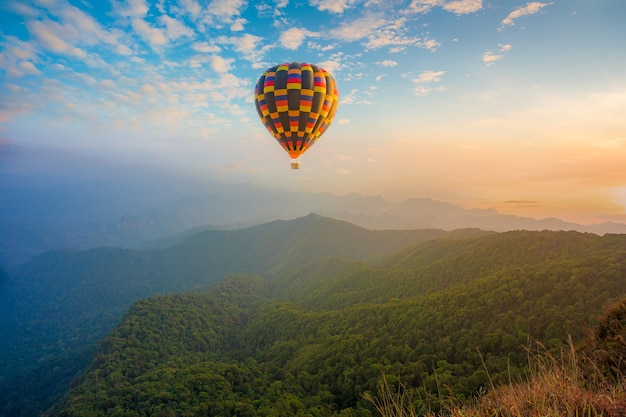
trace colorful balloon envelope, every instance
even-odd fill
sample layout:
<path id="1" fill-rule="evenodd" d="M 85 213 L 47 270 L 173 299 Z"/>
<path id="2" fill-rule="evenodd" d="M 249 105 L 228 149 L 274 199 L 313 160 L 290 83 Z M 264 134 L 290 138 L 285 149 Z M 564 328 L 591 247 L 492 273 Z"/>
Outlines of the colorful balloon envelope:
<path id="1" fill-rule="evenodd" d="M 258 80 L 255 90 L 255 103 L 257 111 L 264 125 L 292 159 L 292 168 L 296 169 L 300 168 L 299 159 L 321 136 L 329 127 L 337 110 L 339 97 L 336 84 L 331 74 L 319 66 L 307 63 L 293 62 L 274 66 L 266 70 Z"/>

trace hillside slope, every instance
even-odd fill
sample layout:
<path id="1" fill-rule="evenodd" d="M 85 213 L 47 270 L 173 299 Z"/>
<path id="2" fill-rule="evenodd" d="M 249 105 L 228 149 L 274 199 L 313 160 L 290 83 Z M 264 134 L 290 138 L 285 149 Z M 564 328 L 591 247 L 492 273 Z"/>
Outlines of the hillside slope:
<path id="1" fill-rule="evenodd" d="M 305 264 L 329 256 L 338 256 L 354 259 L 385 255 L 417 242 L 455 235 L 469 236 L 486 234 L 477 230 L 446 232 L 439 230 L 370 231 L 345 222 L 313 215 L 291 221 L 278 221 L 238 230 L 207 230 L 198 233 L 177 244 L 164 248 L 141 251 L 116 248 L 102 248 L 83 251 L 55 251 L 46 253 L 29 261 L 10 277 L 0 293 L 0 331 L 13 337 L 0 339 L 0 368 L 4 369 L 0 381 L 0 416 L 12 415 L 12 410 L 33 416 L 63 393 L 71 379 L 88 364 L 89 358 L 95 351 L 97 341 L 112 330 L 134 300 L 152 295 L 206 289 L 228 274 L 237 272 L 266 273 Z"/>
<path id="2" fill-rule="evenodd" d="M 361 394 L 375 391 L 383 372 L 395 381 L 399 378 L 420 390 L 423 404 L 436 408 L 435 398 L 453 395 L 461 399 L 473 396 L 492 380 L 516 378 L 527 364 L 526 344 L 534 337 L 558 352 L 570 335 L 577 341 L 607 305 L 626 295 L 626 235 L 600 236 L 560 232 L 511 232 L 462 240 L 448 239 L 419 244 L 371 264 L 361 261 L 329 257 L 298 269 L 264 277 L 257 275 L 232 275 L 207 292 L 157 297 L 137 302 L 114 331 L 104 341 L 91 366 L 68 395 L 49 412 L 53 416 L 163 415 L 368 416 L 372 410 Z"/>

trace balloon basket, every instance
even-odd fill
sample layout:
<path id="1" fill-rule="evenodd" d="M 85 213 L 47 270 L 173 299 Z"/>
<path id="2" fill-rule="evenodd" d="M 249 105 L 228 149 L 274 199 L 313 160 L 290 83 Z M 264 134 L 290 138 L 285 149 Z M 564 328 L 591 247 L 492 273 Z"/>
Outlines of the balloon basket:
<path id="1" fill-rule="evenodd" d="M 291 164 L 291 168 L 294 169 L 300 169 L 300 162 L 298 161 L 292 161 Z"/>

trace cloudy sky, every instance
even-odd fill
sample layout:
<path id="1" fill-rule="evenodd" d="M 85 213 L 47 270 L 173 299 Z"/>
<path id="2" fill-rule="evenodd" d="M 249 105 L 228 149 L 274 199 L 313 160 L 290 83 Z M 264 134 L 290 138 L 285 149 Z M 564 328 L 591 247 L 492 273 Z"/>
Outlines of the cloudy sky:
<path id="1" fill-rule="evenodd" d="M 503 212 L 540 218 L 550 216 L 587 223 L 611 220 L 626 222 L 626 4 L 623 0 L 555 0 L 551 1 L 477 0 L 1 0 L 0 5 L 0 145 L 62 148 L 193 172 L 230 181 L 248 182 L 281 188 L 384 196 L 397 202 L 411 197 L 427 197 L 471 207 L 491 207 Z M 290 170 L 290 160 L 258 120 L 253 102 L 254 83 L 263 71 L 274 64 L 293 61 L 316 63 L 331 72 L 339 85 L 340 104 L 334 123 L 302 159 L 302 170 Z"/>

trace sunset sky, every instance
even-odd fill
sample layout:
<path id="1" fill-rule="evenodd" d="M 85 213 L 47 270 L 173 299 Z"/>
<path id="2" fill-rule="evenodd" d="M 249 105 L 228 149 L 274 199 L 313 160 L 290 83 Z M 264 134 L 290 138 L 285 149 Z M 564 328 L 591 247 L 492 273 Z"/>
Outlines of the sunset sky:
<path id="1" fill-rule="evenodd" d="M 565 0 L 543 1 L 487 0 L 1 0 L 0 5 L 0 145 L 58 148 L 191 172 L 226 181 L 245 182 L 285 189 L 384 196 L 393 201 L 422 197 L 537 218 L 552 216 L 588 224 L 610 220 L 626 222 L 626 4 L 625 0 Z M 254 83 L 267 67 L 289 61 L 311 62 L 329 70 L 337 81 L 341 102 L 332 126 L 302 159 L 301 170 L 290 170 L 290 159 L 260 123 L 253 104 Z"/>

